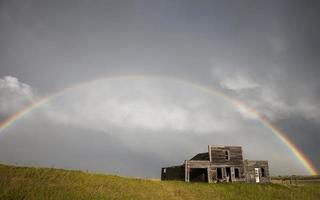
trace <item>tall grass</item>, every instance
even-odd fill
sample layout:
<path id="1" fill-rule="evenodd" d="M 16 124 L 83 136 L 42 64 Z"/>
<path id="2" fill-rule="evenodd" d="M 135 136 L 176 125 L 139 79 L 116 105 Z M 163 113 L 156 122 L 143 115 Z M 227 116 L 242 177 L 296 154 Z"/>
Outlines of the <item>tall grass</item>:
<path id="1" fill-rule="evenodd" d="M 72 199 L 80 200 L 97 199 L 162 199 L 168 200 L 171 199 L 177 200 L 186 199 L 209 199 L 213 200 L 216 199 L 221 200 L 228 199 L 267 200 L 271 199 L 292 200 L 296 199 L 311 200 L 320 199 L 320 184 L 310 184 L 299 186 L 287 186 L 276 184 L 217 184 L 195 183 L 188 183 L 173 181 L 164 181 L 166 182 L 139 179 L 127 178 L 111 175 L 92 174 L 78 171 L 42 168 L 18 167 L 0 165 L 0 199 L 26 199 L 30 200 L 43 199 L 47 200 L 54 199 L 63 199 L 67 200 Z"/>

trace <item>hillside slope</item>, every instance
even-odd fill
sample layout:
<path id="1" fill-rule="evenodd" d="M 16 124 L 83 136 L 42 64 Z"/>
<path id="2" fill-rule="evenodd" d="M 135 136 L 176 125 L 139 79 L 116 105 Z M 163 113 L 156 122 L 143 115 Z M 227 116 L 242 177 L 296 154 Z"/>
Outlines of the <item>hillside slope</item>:
<path id="1" fill-rule="evenodd" d="M 26 199 L 30 200 L 39 199 L 44 199 L 48 200 L 53 199 L 77 199 L 75 200 L 84 199 L 160 199 L 217 199 L 221 200 L 226 199 L 261 199 L 265 200 L 270 199 L 296 199 L 313 200 L 320 199 L 320 184 L 309 184 L 301 186 L 286 186 L 274 184 L 261 185 L 247 184 L 217 184 L 195 183 L 189 183 L 169 181 L 164 182 L 120 177 L 118 176 L 94 174 L 77 171 L 56 169 L 41 168 L 19 167 L 0 165 L 0 199 Z"/>

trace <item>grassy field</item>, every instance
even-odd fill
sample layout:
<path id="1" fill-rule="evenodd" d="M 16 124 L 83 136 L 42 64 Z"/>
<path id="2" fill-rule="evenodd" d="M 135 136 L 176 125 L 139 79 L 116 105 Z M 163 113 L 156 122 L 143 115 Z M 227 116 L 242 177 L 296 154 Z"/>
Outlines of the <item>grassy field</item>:
<path id="1" fill-rule="evenodd" d="M 306 176 L 296 176 L 292 175 L 294 176 L 284 176 L 272 177 L 272 182 L 275 183 L 290 185 L 297 185 L 312 184 L 320 184 L 320 175 Z"/>
<path id="2" fill-rule="evenodd" d="M 47 200 L 54 199 L 73 199 L 77 200 L 84 199 L 164 199 L 209 199 L 213 200 L 234 199 L 261 200 L 274 199 L 289 200 L 293 199 L 306 200 L 320 200 L 320 184 L 315 183 L 296 186 L 292 185 L 270 184 L 217 184 L 195 183 L 189 183 L 170 181 L 165 182 L 139 179 L 127 178 L 111 175 L 94 174 L 77 171 L 55 169 L 41 168 L 19 167 L 0 165 L 0 199 L 8 199 L 12 200 L 17 199 L 43 199 Z"/>

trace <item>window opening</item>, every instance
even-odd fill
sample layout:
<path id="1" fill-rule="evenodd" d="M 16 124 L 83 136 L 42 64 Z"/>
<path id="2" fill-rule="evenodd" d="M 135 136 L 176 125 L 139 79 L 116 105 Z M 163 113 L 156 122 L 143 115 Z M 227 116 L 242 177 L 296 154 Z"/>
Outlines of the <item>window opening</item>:
<path id="1" fill-rule="evenodd" d="M 229 160 L 229 151 L 225 151 L 225 159 L 228 160 Z"/>

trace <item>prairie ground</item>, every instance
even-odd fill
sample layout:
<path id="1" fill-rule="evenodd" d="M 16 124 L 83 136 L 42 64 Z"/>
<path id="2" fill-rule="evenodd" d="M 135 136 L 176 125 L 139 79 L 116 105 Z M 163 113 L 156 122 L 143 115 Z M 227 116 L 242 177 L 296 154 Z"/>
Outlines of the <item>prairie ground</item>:
<path id="1" fill-rule="evenodd" d="M 247 184 L 243 183 L 221 184 L 191 183 L 187 183 L 175 181 L 160 181 L 129 178 L 112 175 L 107 175 L 88 173 L 79 171 L 58 169 L 42 168 L 20 167 L 0 165 L 0 199 L 8 199 L 12 200 L 19 199 L 35 200 L 42 199 L 48 200 L 53 199 L 77 200 L 100 199 L 163 199 L 167 200 L 172 199 L 176 200 L 187 199 L 201 199 L 222 200 L 227 199 L 233 200 L 237 199 L 258 200 L 273 200 L 277 199 L 286 200 L 316 200 L 320 199 L 320 183 L 313 183 L 293 185 L 275 184 Z"/>

